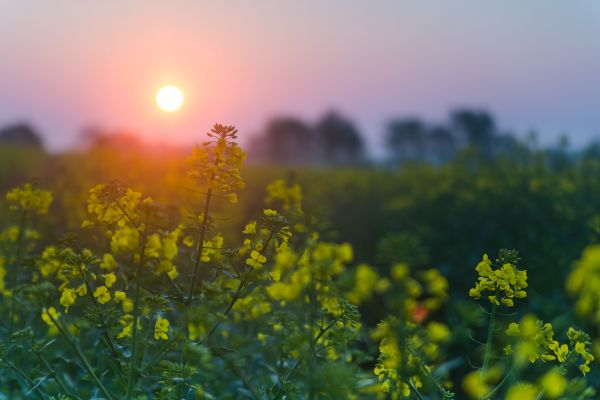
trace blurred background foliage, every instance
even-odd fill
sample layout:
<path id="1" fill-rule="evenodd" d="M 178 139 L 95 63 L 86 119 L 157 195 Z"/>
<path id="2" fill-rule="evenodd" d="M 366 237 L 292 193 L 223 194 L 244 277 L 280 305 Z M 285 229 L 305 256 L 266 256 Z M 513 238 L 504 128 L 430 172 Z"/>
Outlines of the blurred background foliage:
<path id="1" fill-rule="evenodd" d="M 303 185 L 306 204 L 323 223 L 324 239 L 350 242 L 355 248 L 357 262 L 367 262 L 382 269 L 396 262 L 405 262 L 416 267 L 437 267 L 449 278 L 453 299 L 465 298 L 473 279 L 472 268 L 484 252 L 493 252 L 501 248 L 518 248 L 531 275 L 532 307 L 543 319 L 568 311 L 570 305 L 564 294 L 564 278 L 584 247 L 596 241 L 600 227 L 600 147 L 595 143 L 576 151 L 569 148 L 566 137 L 553 147 L 537 145 L 534 133 L 522 139 L 499 129 L 491 113 L 475 110 L 459 110 L 451 113 L 447 123 L 436 125 L 414 118 L 392 120 L 385 127 L 386 154 L 377 157 L 369 156 L 360 132 L 349 119 L 335 112 L 329 112 L 313 125 L 296 118 L 274 118 L 249 144 L 249 164 L 243 173 L 248 186 L 240 197 L 240 206 L 222 222 L 226 234 L 236 235 L 248 217 L 259 213 L 267 183 L 282 177 Z M 175 208 L 185 205 L 188 189 L 182 179 L 188 149 L 149 146 L 134 135 L 120 132 L 85 131 L 80 149 L 60 154 L 46 154 L 39 133 L 25 123 L 0 129 L 0 183 L 2 191 L 28 179 L 36 180 L 55 193 L 54 209 L 47 223 L 65 233 L 77 229 L 85 214 L 84 206 L 88 189 L 96 183 L 117 179 Z M 384 318 L 382 311 L 373 307 L 373 322 Z"/>

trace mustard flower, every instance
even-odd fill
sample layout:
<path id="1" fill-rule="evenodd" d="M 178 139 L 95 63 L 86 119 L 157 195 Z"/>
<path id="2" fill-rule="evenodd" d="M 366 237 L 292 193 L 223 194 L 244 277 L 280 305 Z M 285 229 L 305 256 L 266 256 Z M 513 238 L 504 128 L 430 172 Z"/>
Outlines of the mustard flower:
<path id="1" fill-rule="evenodd" d="M 113 273 L 107 273 L 104 278 L 105 282 L 105 286 L 108 288 L 112 287 L 112 286 L 117 280 L 117 278 L 115 274 Z"/>
<path id="2" fill-rule="evenodd" d="M 29 183 L 27 183 L 21 187 L 14 188 L 6 194 L 6 199 L 9 204 L 10 209 L 14 211 L 31 211 L 37 214 L 42 215 L 46 214 L 52 201 L 52 192 L 42 190 L 33 186 Z"/>
<path id="3" fill-rule="evenodd" d="M 260 253 L 256 250 L 253 250 L 250 255 L 250 257 L 246 259 L 246 264 L 256 269 L 258 269 L 262 268 L 262 266 L 267 260 L 265 256 Z"/>
<path id="4" fill-rule="evenodd" d="M 486 253 L 476 267 L 479 276 L 474 288 L 470 289 L 469 294 L 472 298 L 480 299 L 486 292 L 490 294 L 487 297 L 490 302 L 495 305 L 504 305 L 511 308 L 514 304 L 514 299 L 527 297 L 524 289 L 527 288 L 527 276 L 526 271 L 519 270 L 515 265 L 507 262 L 501 265 L 499 269 L 494 269 L 492 263 Z"/>
<path id="5" fill-rule="evenodd" d="M 155 325 L 154 334 L 154 338 L 157 340 L 168 340 L 169 322 L 167 319 L 163 318 L 159 315 L 157 318 Z"/>
<path id="6" fill-rule="evenodd" d="M 109 289 L 105 286 L 100 286 L 95 289 L 93 296 L 97 299 L 97 300 L 100 304 L 104 304 L 111 300 L 111 295 Z"/>
<path id="7" fill-rule="evenodd" d="M 68 313 L 68 309 L 71 305 L 75 304 L 77 296 L 76 291 L 75 289 L 67 288 L 65 288 L 62 292 L 60 300 L 60 304 L 64 307 L 65 307 L 65 313 Z"/>

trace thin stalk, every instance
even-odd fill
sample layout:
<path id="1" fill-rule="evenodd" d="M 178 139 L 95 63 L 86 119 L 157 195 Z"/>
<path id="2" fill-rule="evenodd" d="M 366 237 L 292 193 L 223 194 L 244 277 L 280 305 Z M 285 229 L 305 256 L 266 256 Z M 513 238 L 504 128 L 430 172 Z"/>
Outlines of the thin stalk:
<path id="1" fill-rule="evenodd" d="M 45 399 L 45 396 L 39 386 L 35 386 L 33 380 L 23 371 L 14 364 L 7 359 L 8 358 L 3 357 L 2 360 L 13 370 L 20 376 L 30 385 L 33 386 L 31 390 L 35 390 L 39 396 L 43 399 Z"/>
<path id="2" fill-rule="evenodd" d="M 140 277 L 141 267 L 144 262 L 145 240 L 145 234 L 142 238 L 140 253 L 140 259 L 135 272 L 135 276 L 136 282 L 134 294 L 134 304 L 133 317 L 132 338 L 131 343 L 132 351 L 129 369 L 126 396 L 127 400 L 131 399 L 132 394 L 136 379 L 135 375 L 137 352 L 138 321 L 139 317 L 139 304 L 141 281 Z"/>
<path id="3" fill-rule="evenodd" d="M 433 382 L 440 394 L 444 394 L 444 389 L 435 376 L 420 362 L 419 367 L 425 376 Z M 413 348 L 409 346 L 408 350 L 415 358 L 420 359 L 419 355 Z"/>
<path id="4" fill-rule="evenodd" d="M 505 384 L 512 373 L 513 372 L 513 368 L 511 368 L 498 385 L 484 396 L 484 399 L 488 399 L 490 398 L 499 391 L 501 387 Z"/>
<path id="5" fill-rule="evenodd" d="M 116 360 L 119 357 L 118 353 L 110 335 L 105 321 L 103 316 L 101 307 L 94 296 L 90 286 L 86 278 L 83 268 L 79 266 L 80 273 L 82 274 L 83 280 L 87 290 L 87 292 L 93 303 L 98 311 L 99 318 L 100 322 L 103 332 L 103 337 L 104 341 L 107 345 L 113 356 Z"/>
<path id="6" fill-rule="evenodd" d="M 190 303 L 195 290 L 195 287 L 198 276 L 201 259 L 204 248 L 204 242 L 207 228 L 208 224 L 208 213 L 212 196 L 212 188 L 209 188 L 206 194 L 203 213 L 203 219 L 201 228 L 196 246 L 196 250 L 192 280 L 188 293 L 186 303 Z M 214 179 L 215 173 L 213 173 L 209 182 L 210 184 Z"/>
<path id="7" fill-rule="evenodd" d="M 72 396 L 72 394 L 60 376 L 44 356 L 41 352 L 35 349 L 29 343 L 28 345 L 31 351 L 39 358 L 42 363 L 49 371 L 51 375 L 60 387 L 63 392 L 68 395 Z"/>
<path id="8" fill-rule="evenodd" d="M 289 369 L 287 374 L 283 379 L 279 378 L 280 385 L 278 390 L 273 399 L 278 399 L 283 389 L 283 382 L 289 380 L 299 367 L 306 357 L 306 353 L 301 357 L 300 357 L 293 367 Z M 322 336 L 334 326 L 337 321 L 339 321 L 343 314 L 341 314 L 333 320 L 325 327 L 320 329 L 319 333 L 317 335 L 312 341 L 316 344 Z"/>
<path id="9" fill-rule="evenodd" d="M 61 334 L 72 348 L 82 362 L 86 370 L 93 380 L 97 387 L 108 400 L 114 400 L 113 396 L 110 393 L 102 383 L 98 377 L 95 373 L 91 365 L 85 356 L 80 349 L 76 342 L 71 338 L 69 334 L 59 322 L 49 313 L 47 314 L 53 323 L 57 328 Z"/>
<path id="10" fill-rule="evenodd" d="M 15 252 L 15 261 L 14 270 L 11 288 L 13 292 L 11 297 L 10 316 L 9 335 L 12 334 L 14 327 L 14 319 L 16 308 L 16 289 L 18 282 L 18 277 L 21 264 L 22 252 L 22 248 L 25 228 L 26 226 L 26 210 L 23 210 L 20 221 L 16 247 Z"/>
<path id="11" fill-rule="evenodd" d="M 407 382 L 410 387 L 420 400 L 425 400 L 425 399 L 418 389 L 410 379 Z"/>
<path id="12" fill-rule="evenodd" d="M 153 358 L 143 366 L 140 369 L 140 374 L 142 374 L 147 370 L 151 368 L 156 364 L 161 361 L 168 352 L 174 347 L 177 342 L 173 341 L 170 342 L 170 343 L 166 345 L 156 354 L 154 358 Z"/>
<path id="13" fill-rule="evenodd" d="M 487 377 L 487 373 L 489 365 L 491 349 L 492 347 L 493 336 L 497 306 L 496 304 L 492 304 L 492 307 L 489 320 L 487 337 L 482 368 L 480 372 L 480 379 L 483 383 Z M 480 393 L 478 397 L 479 400 L 483 400 L 485 393 Z"/>
<path id="14" fill-rule="evenodd" d="M 203 343 L 209 339 L 219 327 L 223 320 L 223 317 L 227 316 L 231 311 L 233 307 L 236 303 L 241 297 L 241 293 L 248 281 L 250 274 L 253 270 L 252 266 L 251 268 L 247 270 L 244 276 L 241 280 L 230 302 L 221 314 L 219 318 L 211 328 L 207 334 L 204 338 L 201 343 Z M 262 255 L 266 250 L 272 239 L 273 235 L 272 232 L 264 243 L 263 250 L 259 253 Z"/>

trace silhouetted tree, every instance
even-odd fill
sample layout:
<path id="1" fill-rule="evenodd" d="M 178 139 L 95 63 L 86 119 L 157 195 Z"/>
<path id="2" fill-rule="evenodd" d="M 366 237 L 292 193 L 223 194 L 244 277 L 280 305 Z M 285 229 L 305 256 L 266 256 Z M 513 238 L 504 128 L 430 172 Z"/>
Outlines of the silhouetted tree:
<path id="1" fill-rule="evenodd" d="M 405 162 L 411 160 L 423 160 L 425 151 L 427 128 L 425 124 L 418 119 L 405 119 L 403 120 L 394 120 L 389 123 L 385 135 L 385 142 L 395 162 Z"/>
<path id="2" fill-rule="evenodd" d="M 364 161 L 365 156 L 363 139 L 352 122 L 345 118 L 334 112 L 329 112 L 316 124 L 315 131 L 317 144 L 323 157 L 322 162 L 325 164 L 339 165 L 348 164 L 355 164 Z"/>
<path id="3" fill-rule="evenodd" d="M 494 139 L 497 133 L 495 121 L 491 114 L 485 111 L 467 110 L 456 110 L 451 115 L 451 123 L 454 129 L 465 139 L 466 143 L 469 147 L 473 147 L 479 149 L 483 155 L 492 155 Z"/>
<path id="4" fill-rule="evenodd" d="M 429 161 L 438 164 L 449 161 L 456 152 L 457 146 L 456 138 L 453 134 L 451 130 L 443 126 L 436 126 L 429 129 L 427 136 L 427 148 Z"/>
<path id="5" fill-rule="evenodd" d="M 25 123 L 19 123 L 0 129 L 0 144 L 2 145 L 21 146 L 39 149 L 43 149 L 43 145 L 41 137 L 31 126 Z"/>
<path id="6" fill-rule="evenodd" d="M 263 161 L 285 164 L 304 164 L 311 163 L 318 159 L 315 149 L 315 145 L 314 140 L 315 136 L 313 131 L 309 126 L 299 119 L 288 117 L 272 119 L 268 124 L 264 132 L 251 146 L 251 153 L 254 158 Z"/>

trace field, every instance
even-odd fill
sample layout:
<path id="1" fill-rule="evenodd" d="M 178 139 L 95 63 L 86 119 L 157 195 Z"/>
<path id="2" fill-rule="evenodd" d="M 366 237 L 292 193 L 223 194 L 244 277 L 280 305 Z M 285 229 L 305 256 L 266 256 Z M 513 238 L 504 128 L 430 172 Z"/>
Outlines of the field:
<path id="1" fill-rule="evenodd" d="M 588 399 L 598 398 L 600 334 L 600 159 L 592 154 L 577 155 L 537 150 L 524 145 L 491 158 L 470 147 L 443 164 L 409 163 L 395 167 L 294 167 L 278 165 L 246 165 L 234 128 L 216 125 L 190 154 L 125 151 L 108 147 L 54 155 L 19 147 L 0 148 L 0 186 L 4 193 L 0 214 L 1 363 L 0 398 L 95 399 Z"/>

